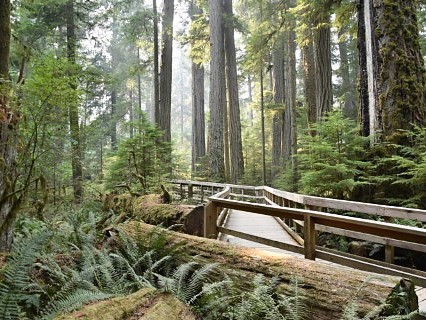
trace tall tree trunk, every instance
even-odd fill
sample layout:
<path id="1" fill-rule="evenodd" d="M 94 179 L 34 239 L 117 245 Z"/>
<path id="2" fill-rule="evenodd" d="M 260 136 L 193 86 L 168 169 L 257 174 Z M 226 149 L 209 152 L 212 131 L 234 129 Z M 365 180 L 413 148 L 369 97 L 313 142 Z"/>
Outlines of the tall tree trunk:
<path id="1" fill-rule="evenodd" d="M 141 122 L 142 124 L 142 93 L 141 76 L 141 72 L 139 67 L 141 62 L 140 59 L 140 48 L 138 45 L 137 50 L 137 58 L 138 72 L 137 77 L 138 99 L 138 127 L 139 133 L 142 133 Z M 154 95 L 158 95 L 159 86 L 158 85 L 158 43 L 156 44 L 154 43 L 154 52 L 157 52 L 157 56 L 156 54 L 157 59 L 154 58 L 154 80 L 155 86 L 154 91 Z M 158 99 L 154 100 L 158 102 Z M 158 40 L 158 35 L 157 38 Z M 154 108 L 155 110 L 155 105 Z M 150 116 L 149 114 L 148 117 Z"/>
<path id="2" fill-rule="evenodd" d="M 225 75 L 225 61 L 224 46 L 222 24 L 222 5 L 221 1 L 209 1 L 209 9 L 210 41 L 211 45 L 210 52 L 211 59 L 210 64 L 210 117 L 209 128 L 208 149 L 209 161 L 212 178 L 219 181 L 224 181 L 225 177 L 224 156 L 224 139 L 223 116 L 225 109 L 226 100 Z"/>
<path id="3" fill-rule="evenodd" d="M 156 125 L 158 125 L 160 121 L 159 119 L 160 115 L 160 110 L 159 102 L 160 98 L 159 91 L 160 90 L 159 83 L 159 47 L 158 24 L 157 0 L 153 0 L 153 24 L 154 46 L 154 75 L 153 74 L 154 82 L 154 92 L 153 115 L 153 120 Z M 140 112 L 142 110 L 141 105 L 141 95 L 139 91 L 140 101 L 140 106 Z M 138 59 L 138 65 L 139 64 L 141 59 Z M 138 58 L 139 58 L 139 48 L 138 50 Z M 138 79 L 140 82 L 140 75 Z"/>
<path id="4" fill-rule="evenodd" d="M 368 106 L 369 132 L 372 142 L 379 141 L 386 139 L 405 145 L 409 143 L 409 138 L 400 130 L 412 130 L 415 125 L 424 126 L 426 122 L 424 62 L 420 51 L 417 18 L 416 14 L 417 4 L 416 0 L 398 1 L 387 1 L 379 0 L 369 5 L 359 6 L 359 10 L 363 10 L 363 17 L 360 11 L 360 17 L 364 18 L 366 49 L 362 54 L 366 55 L 367 78 L 368 92 L 361 91 L 361 96 L 368 95 Z M 362 111 L 366 115 L 366 110 Z"/>
<path id="5" fill-rule="evenodd" d="M 284 167 L 289 177 L 292 177 L 291 187 L 296 186 L 296 157 L 295 157 L 297 150 L 296 105 L 296 36 L 295 32 L 296 24 L 294 18 L 290 17 L 287 22 L 285 34 L 285 58 L 284 67 L 285 90 L 284 99 L 285 105 L 283 127 L 283 139 L 282 137 Z M 295 6 L 295 3 L 292 1 L 287 3 L 288 8 Z"/>
<path id="6" fill-rule="evenodd" d="M 314 55 L 315 63 L 316 85 L 316 97 L 317 121 L 321 120 L 325 114 L 331 110 L 333 102 L 332 87 L 332 77 L 331 54 L 331 42 L 330 19 L 329 15 L 324 13 L 319 16 L 321 18 L 316 21 L 317 28 L 314 32 Z"/>
<path id="7" fill-rule="evenodd" d="M 316 101 L 316 92 L 315 69 L 315 61 L 314 57 L 313 36 L 311 31 L 309 27 L 309 32 L 306 36 L 308 40 L 301 48 L 303 69 L 304 91 L 305 101 L 307 112 L 308 127 L 311 128 L 311 125 L 316 122 L 317 118 Z M 311 135 L 315 133 L 310 129 L 309 131 Z"/>
<path id="8" fill-rule="evenodd" d="M 204 78 L 205 74 L 203 65 L 199 64 L 193 62 L 191 67 L 192 75 L 192 174 L 196 173 L 198 170 L 198 164 L 201 158 L 205 157 L 206 153 L 205 140 L 205 114 L 204 107 L 205 103 L 204 90 Z M 192 22 L 196 19 L 198 15 L 202 15 L 202 10 L 196 5 L 194 0 L 191 3 L 190 13 Z"/>
<path id="9" fill-rule="evenodd" d="M 205 142 L 205 123 L 204 100 L 204 66 L 194 63 L 192 65 L 192 171 L 197 172 L 198 170 L 197 165 L 201 159 L 206 155 Z"/>
<path id="10" fill-rule="evenodd" d="M 161 54 L 160 87 L 159 118 L 158 127 L 164 131 L 164 141 L 171 142 L 171 106 L 172 84 L 172 62 L 173 40 L 173 28 L 174 6 L 174 0 L 164 0 L 163 12 L 162 35 L 162 50 Z"/>
<path id="11" fill-rule="evenodd" d="M 133 138 L 134 132 L 134 118 L 133 93 L 133 86 L 131 86 L 128 88 L 129 92 L 129 111 L 128 109 L 129 115 L 129 120 L 130 124 L 129 129 L 129 134 L 130 138 Z"/>
<path id="12" fill-rule="evenodd" d="M 117 109 L 116 111 L 117 105 L 117 92 L 116 88 L 113 88 L 111 92 L 111 103 L 110 118 L 111 116 L 110 123 L 110 130 L 111 146 L 112 150 L 116 150 L 117 148 Z"/>
<path id="13" fill-rule="evenodd" d="M 79 114 L 77 101 L 71 101 L 69 107 L 69 119 L 71 136 L 72 160 L 72 173 L 73 183 L 74 199 L 77 203 L 81 201 L 83 196 L 82 175 L 83 177 L 82 154 L 81 140 L 79 122 Z M 67 15 L 66 19 L 67 37 L 67 55 L 69 63 L 73 65 L 76 63 L 76 34 L 75 15 L 74 0 L 67 1 Z M 75 79 L 71 83 L 71 87 L 73 90 L 77 90 L 77 84 Z"/>
<path id="14" fill-rule="evenodd" d="M 226 67 L 227 76 L 229 115 L 230 155 L 230 177 L 232 183 L 237 183 L 242 177 L 244 173 L 244 164 L 242 147 L 241 126 L 239 100 L 237 74 L 236 51 L 235 46 L 233 16 L 232 0 L 224 0 L 223 5 L 225 18 L 224 29 L 225 49 L 227 68 Z"/>
<path id="15" fill-rule="evenodd" d="M 17 176 L 15 160 L 17 152 L 16 148 L 17 142 L 16 138 L 17 130 L 17 121 L 18 119 L 10 105 L 9 93 L 10 89 L 9 74 L 9 59 L 11 30 L 10 21 L 10 13 L 11 5 L 9 0 L 0 0 L 0 156 L 2 160 L 0 168 L 0 252 L 6 252 L 10 251 L 13 240 L 13 233 L 16 217 L 16 197 L 13 195 L 15 180 Z"/>
<path id="16" fill-rule="evenodd" d="M 272 137 L 272 161 L 271 176 L 272 180 L 276 178 L 282 166 L 282 138 L 283 134 L 282 132 L 284 116 L 283 110 L 284 106 L 284 37 L 282 34 L 277 41 L 276 46 L 273 51 L 273 94 L 274 102 L 279 108 L 274 114 L 273 118 Z"/>
<path id="17" fill-rule="evenodd" d="M 342 112 L 344 116 L 349 118 L 353 120 L 357 120 L 357 106 L 355 97 L 354 92 L 354 87 L 351 83 L 351 79 L 350 66 L 348 54 L 348 41 L 345 33 L 346 31 L 344 27 L 339 30 L 339 39 L 338 44 L 340 59 L 340 73 L 342 81 L 342 88 L 341 93 L 343 96 L 343 101 Z"/>
<path id="18" fill-rule="evenodd" d="M 359 117 L 361 134 L 366 137 L 370 136 L 370 131 L 369 98 L 375 96 L 369 94 L 369 85 L 368 80 L 369 80 L 367 68 L 367 48 L 366 39 L 365 10 L 365 5 L 364 1 L 359 1 L 357 6 L 358 14 L 358 38 L 359 66 L 359 81 L 360 103 Z M 369 45 L 371 46 L 372 42 L 370 40 Z M 369 29 L 369 34 L 371 34 L 371 29 Z M 369 51 L 371 55 L 371 47 Z M 369 78 L 372 80 L 372 77 Z"/>

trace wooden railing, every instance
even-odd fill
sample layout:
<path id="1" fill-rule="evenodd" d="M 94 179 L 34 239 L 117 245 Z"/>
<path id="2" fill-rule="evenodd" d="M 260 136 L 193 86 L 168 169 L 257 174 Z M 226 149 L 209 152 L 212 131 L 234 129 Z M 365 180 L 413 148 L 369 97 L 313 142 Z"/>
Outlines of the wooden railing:
<path id="1" fill-rule="evenodd" d="M 426 211 L 422 210 L 396 207 L 308 196 L 278 190 L 268 187 L 252 187 L 189 181 L 174 181 L 179 186 L 181 191 L 187 189 L 189 195 L 190 186 L 203 187 L 212 191 L 205 206 L 204 219 L 204 237 L 217 237 L 218 233 L 228 234 L 286 250 L 304 254 L 305 258 L 314 260 L 318 258 L 360 269 L 374 272 L 401 276 L 413 279 L 417 284 L 426 287 L 426 272 L 416 270 L 392 264 L 394 247 L 398 247 L 426 253 L 426 229 L 392 223 L 392 218 L 414 220 L 420 223 L 426 222 Z M 299 246 L 282 243 L 225 228 L 223 224 L 228 209 L 233 209 L 277 217 L 294 229 L 300 229 L 303 238 Z M 378 261 L 316 246 L 317 231 L 347 236 L 353 238 L 385 245 L 386 262 Z M 333 213 L 336 209 L 342 212 L 356 212 L 370 215 L 375 219 L 365 219 Z"/>

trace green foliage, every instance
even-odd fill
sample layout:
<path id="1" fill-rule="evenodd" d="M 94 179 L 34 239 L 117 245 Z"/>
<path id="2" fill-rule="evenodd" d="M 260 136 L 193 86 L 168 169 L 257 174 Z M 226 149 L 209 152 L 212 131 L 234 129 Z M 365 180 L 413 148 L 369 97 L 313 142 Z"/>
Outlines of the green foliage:
<path id="1" fill-rule="evenodd" d="M 14 244 L 10 255 L 7 261 L 6 267 L 1 271 L 0 278 L 0 319 L 21 319 L 25 308 L 32 309 L 36 309 L 40 307 L 39 298 L 43 291 L 41 287 L 30 278 L 30 273 L 33 268 L 34 263 L 39 254 L 44 243 L 48 240 L 51 235 L 49 232 L 43 231 L 32 235 L 26 239 L 22 239 Z"/>
<path id="2" fill-rule="evenodd" d="M 250 289 L 243 289 L 238 286 L 238 280 L 233 281 L 228 278 L 222 281 L 206 286 L 204 290 L 206 295 L 202 309 L 206 315 L 205 319 L 267 319 L 271 320 L 286 319 L 293 320 L 302 319 L 306 319 L 308 315 L 304 297 L 300 288 L 302 285 L 298 279 L 293 279 L 290 288 L 293 293 L 290 297 L 279 293 L 280 278 L 276 277 L 268 281 L 263 274 L 259 274 L 254 278 Z"/>
<path id="3" fill-rule="evenodd" d="M 161 141 L 162 133 L 144 117 L 141 118 L 141 133 L 135 135 L 131 138 L 123 140 L 119 145 L 116 154 L 111 156 L 107 176 L 107 188 L 112 188 L 118 184 L 125 184 L 129 186 L 137 184 L 139 189 L 144 192 L 148 192 L 154 188 L 158 188 L 160 184 L 164 181 L 169 174 L 171 165 L 170 152 L 171 145 Z"/>
<path id="4" fill-rule="evenodd" d="M 370 153 L 372 165 L 368 169 L 365 175 L 365 179 L 374 187 L 374 192 L 372 192 L 372 197 L 367 201 L 391 205 L 410 207 L 424 209 L 426 201 L 426 146 L 426 128 L 417 128 L 413 131 L 399 131 L 398 134 L 403 142 L 409 141 L 409 143 L 400 144 L 385 142 L 374 146 Z"/>
<path id="5" fill-rule="evenodd" d="M 313 125 L 314 136 L 307 134 L 302 138 L 300 150 L 298 156 L 300 167 L 300 191 L 303 193 L 335 198 L 349 198 L 351 193 L 355 187 L 361 183 L 356 179 L 361 173 L 361 169 L 366 166 L 365 162 L 359 160 L 364 148 L 364 140 L 356 134 L 356 127 L 352 120 L 343 118 L 341 111 L 335 111 L 328 114 L 324 121 Z"/>

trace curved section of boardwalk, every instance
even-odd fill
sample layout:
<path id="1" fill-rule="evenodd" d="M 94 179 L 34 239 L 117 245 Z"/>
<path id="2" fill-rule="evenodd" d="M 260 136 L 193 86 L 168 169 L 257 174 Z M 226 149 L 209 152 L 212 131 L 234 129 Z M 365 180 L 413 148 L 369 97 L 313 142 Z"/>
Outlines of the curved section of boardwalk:
<path id="1" fill-rule="evenodd" d="M 274 217 L 254 213 L 235 210 L 230 210 L 224 226 L 227 228 L 238 231 L 269 239 L 296 245 L 298 244 L 285 230 Z M 251 241 L 228 235 L 224 235 L 222 240 L 234 245 L 235 245 L 258 249 L 270 252 L 296 256 L 303 258 L 302 255 L 288 251 L 276 248 Z M 422 314 L 426 312 L 426 288 L 417 287 L 416 290 L 419 300 L 419 310 Z M 333 264 L 332 263 L 323 261 L 323 263 Z M 351 268 L 340 266 L 343 268 Z"/>
<path id="2" fill-rule="evenodd" d="M 262 237 L 281 242 L 297 245 L 298 244 L 283 228 L 274 217 L 254 213 L 235 210 L 230 210 L 227 219 L 225 223 L 225 227 L 234 230 L 251 234 L 257 236 Z M 222 240 L 232 244 L 253 248 L 265 250 L 270 252 L 288 254 L 302 257 L 301 255 L 280 249 L 265 245 L 239 238 L 228 235 L 224 235 Z"/>

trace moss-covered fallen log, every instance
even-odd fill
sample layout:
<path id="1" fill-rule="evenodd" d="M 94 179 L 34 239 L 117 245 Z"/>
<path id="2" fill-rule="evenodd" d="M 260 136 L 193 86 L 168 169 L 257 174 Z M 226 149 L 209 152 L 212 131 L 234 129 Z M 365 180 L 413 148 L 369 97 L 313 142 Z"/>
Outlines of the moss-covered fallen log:
<path id="1" fill-rule="evenodd" d="M 127 319 L 138 320 L 195 320 L 196 318 L 189 308 L 172 295 L 163 293 L 151 288 L 147 288 L 138 291 L 130 295 L 109 300 L 93 303 L 84 307 L 77 311 L 56 317 L 55 320 L 70 320 L 74 319 L 89 320 L 96 320 L 100 319 L 105 320 Z"/>
<path id="2" fill-rule="evenodd" d="M 180 225 L 184 226 L 181 230 L 187 233 L 195 235 L 202 235 L 203 227 L 203 206 L 198 206 L 175 204 L 163 203 L 164 199 L 163 195 L 153 194 L 142 196 L 133 196 L 130 194 L 112 194 L 106 196 L 103 202 L 103 207 L 104 211 L 113 211 L 119 214 L 118 218 L 113 223 L 120 223 L 129 219 L 136 220 L 140 220 L 153 225 L 161 225 L 165 227 L 169 227 L 173 225 Z M 104 227 L 104 223 L 109 219 L 105 219 L 101 224 L 100 229 Z"/>
<path id="3" fill-rule="evenodd" d="M 394 301 L 393 311 L 411 303 L 415 307 L 417 301 L 407 301 L 409 295 L 404 295 L 405 299 L 393 300 L 387 300 L 389 296 L 399 284 L 402 279 L 395 277 L 373 274 L 319 261 L 312 261 L 288 255 L 271 254 L 258 250 L 237 247 L 216 240 L 206 239 L 164 230 L 165 235 L 171 247 L 178 242 L 182 242 L 180 259 L 184 262 L 196 260 L 205 263 L 220 262 L 218 277 L 228 274 L 237 282 L 241 288 L 249 288 L 255 275 L 261 273 L 269 277 L 279 276 L 281 280 L 280 290 L 287 294 L 292 294 L 291 280 L 297 277 L 303 284 L 300 289 L 306 299 L 306 304 L 312 319 L 341 319 L 345 306 L 352 304 L 357 306 L 358 314 L 362 316 L 375 309 L 383 311 L 386 301 Z M 153 227 L 144 223 L 133 221 L 129 221 L 118 226 L 118 232 L 142 241 L 148 241 Z"/>

